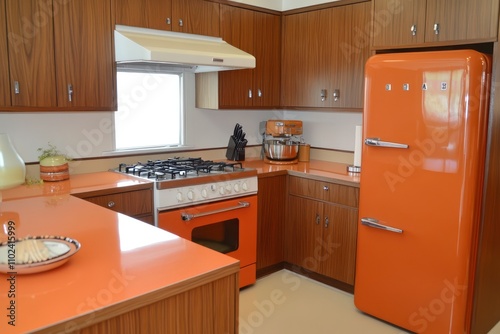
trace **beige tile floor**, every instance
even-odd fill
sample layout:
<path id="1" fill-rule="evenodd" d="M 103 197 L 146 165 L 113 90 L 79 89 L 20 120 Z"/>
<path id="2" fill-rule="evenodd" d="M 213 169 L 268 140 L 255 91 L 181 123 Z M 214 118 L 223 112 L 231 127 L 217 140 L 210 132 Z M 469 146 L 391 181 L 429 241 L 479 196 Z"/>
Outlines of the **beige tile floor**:
<path id="1" fill-rule="evenodd" d="M 406 334 L 407 332 L 371 317 L 363 314 L 355 308 L 352 295 L 286 270 L 282 270 L 260 279 L 253 286 L 240 290 L 240 327 L 239 334 L 358 334 L 364 333 L 377 334 Z M 498 325 L 489 334 L 500 334 L 500 325 Z"/>

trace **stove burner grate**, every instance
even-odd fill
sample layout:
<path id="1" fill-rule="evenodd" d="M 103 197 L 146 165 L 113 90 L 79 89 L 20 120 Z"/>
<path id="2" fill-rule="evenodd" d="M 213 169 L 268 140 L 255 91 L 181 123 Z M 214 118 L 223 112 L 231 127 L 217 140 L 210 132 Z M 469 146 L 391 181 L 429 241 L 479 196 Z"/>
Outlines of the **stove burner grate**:
<path id="1" fill-rule="evenodd" d="M 203 160 L 200 158 L 170 158 L 166 160 L 149 160 L 145 163 L 138 162 L 138 164 L 128 165 L 124 163 L 119 164 L 118 171 L 129 174 L 141 177 L 158 180 L 165 180 L 199 176 L 200 174 L 204 175 L 214 173 L 236 172 L 244 169 L 241 162 L 228 163 L 224 162 L 216 162 L 209 160 Z"/>

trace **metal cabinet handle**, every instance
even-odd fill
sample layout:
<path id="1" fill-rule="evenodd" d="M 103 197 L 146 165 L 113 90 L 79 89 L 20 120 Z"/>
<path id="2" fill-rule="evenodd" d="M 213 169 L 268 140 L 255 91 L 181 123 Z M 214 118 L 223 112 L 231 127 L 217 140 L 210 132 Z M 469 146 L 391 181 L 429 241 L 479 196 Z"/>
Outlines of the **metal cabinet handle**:
<path id="1" fill-rule="evenodd" d="M 115 206 L 115 202 L 113 201 L 109 201 L 107 205 L 109 209 L 110 208 L 113 208 Z"/>
<path id="2" fill-rule="evenodd" d="M 17 94 L 15 95 L 20 94 L 20 85 L 18 81 L 14 81 L 14 93 Z"/>
<path id="3" fill-rule="evenodd" d="M 380 229 L 391 232 L 398 233 L 403 233 L 403 230 L 401 229 L 396 228 L 380 224 L 378 220 L 373 218 L 368 218 L 364 217 L 366 218 L 361 218 L 361 224 L 370 227 Z"/>
<path id="4" fill-rule="evenodd" d="M 319 214 L 318 214 L 316 214 L 316 225 L 319 225 L 320 223 L 320 219 L 321 221 L 320 216 Z"/>
<path id="5" fill-rule="evenodd" d="M 412 25 L 410 29 L 412 36 L 416 36 L 417 32 L 417 27 L 414 23 L 414 25 Z"/>
<path id="6" fill-rule="evenodd" d="M 258 97 L 262 97 L 263 94 L 262 93 L 261 89 L 258 89 Z"/>
<path id="7" fill-rule="evenodd" d="M 167 17 L 165 21 L 167 25 L 171 25 L 171 18 L 169 17 Z"/>
<path id="8" fill-rule="evenodd" d="M 179 26 L 182 27 L 183 27 L 183 20 L 181 19 L 179 19 Z"/>
<path id="9" fill-rule="evenodd" d="M 71 102 L 72 102 L 73 94 L 73 86 L 70 84 L 69 83 L 67 87 L 68 93 L 68 101 Z"/>
<path id="10" fill-rule="evenodd" d="M 329 186 L 325 185 L 323 186 L 323 190 L 328 191 L 329 191 Z"/>
<path id="11" fill-rule="evenodd" d="M 439 23 L 435 23 L 433 26 L 434 33 L 437 35 L 438 35 L 440 31 L 440 27 Z"/>
<path id="12" fill-rule="evenodd" d="M 320 97 L 322 102 L 324 102 L 326 100 L 327 96 L 327 91 L 326 89 L 322 89 L 320 93 Z"/>
<path id="13" fill-rule="evenodd" d="M 335 89 L 333 92 L 333 98 L 336 103 L 340 98 L 340 91 L 339 89 Z"/>
<path id="14" fill-rule="evenodd" d="M 380 147 L 393 148 L 408 149 L 410 145 L 404 144 L 391 142 L 381 141 L 380 138 L 366 138 L 365 141 L 365 145 L 372 146 Z"/>
<path id="15" fill-rule="evenodd" d="M 189 221 L 194 219 L 197 218 L 220 213 L 234 210 L 246 208 L 250 206 L 249 202 L 240 201 L 237 206 L 216 210 L 194 214 L 185 213 L 181 213 L 181 219 L 184 221 Z"/>
<path id="16" fill-rule="evenodd" d="M 328 228 L 329 224 L 329 218 L 327 217 L 325 217 L 325 221 L 324 226 L 326 228 Z"/>
<path id="17" fill-rule="evenodd" d="M 253 96 L 253 94 L 251 89 L 249 89 L 248 92 L 248 97 L 251 99 Z"/>

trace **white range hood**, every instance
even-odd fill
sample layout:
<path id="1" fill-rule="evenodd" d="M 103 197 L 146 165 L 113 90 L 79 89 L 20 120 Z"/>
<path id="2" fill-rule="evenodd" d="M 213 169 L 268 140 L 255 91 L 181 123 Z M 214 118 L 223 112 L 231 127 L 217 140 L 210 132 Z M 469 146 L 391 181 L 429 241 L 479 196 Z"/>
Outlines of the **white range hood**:
<path id="1" fill-rule="evenodd" d="M 156 70 L 165 67 L 198 73 L 251 68 L 255 68 L 255 57 L 225 42 L 221 38 L 142 28 L 116 25 L 115 30 L 115 58 L 118 67 L 131 68 L 140 67 L 146 70 Z"/>

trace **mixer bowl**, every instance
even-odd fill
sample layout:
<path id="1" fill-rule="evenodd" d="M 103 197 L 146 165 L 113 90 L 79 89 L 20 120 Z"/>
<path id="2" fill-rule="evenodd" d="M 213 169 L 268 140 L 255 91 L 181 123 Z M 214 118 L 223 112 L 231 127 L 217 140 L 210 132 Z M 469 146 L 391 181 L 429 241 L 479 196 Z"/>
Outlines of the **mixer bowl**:
<path id="1" fill-rule="evenodd" d="M 296 142 L 288 140 L 275 139 L 265 140 L 264 146 L 265 148 L 265 154 L 268 159 L 275 160 L 292 160 L 297 158 L 298 154 L 299 146 L 299 142 Z"/>

